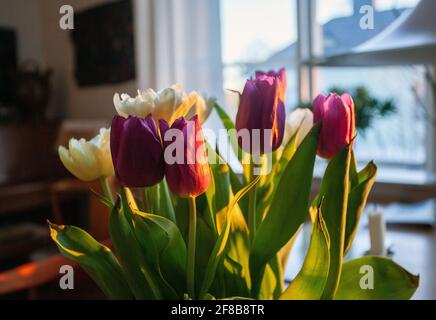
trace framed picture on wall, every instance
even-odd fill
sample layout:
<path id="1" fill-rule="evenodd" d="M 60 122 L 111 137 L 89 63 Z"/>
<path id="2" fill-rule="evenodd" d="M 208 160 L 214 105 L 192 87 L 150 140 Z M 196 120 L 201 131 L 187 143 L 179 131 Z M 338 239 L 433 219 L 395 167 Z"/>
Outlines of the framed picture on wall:
<path id="1" fill-rule="evenodd" d="M 11 29 L 2 27 L 0 30 L 0 105 L 3 104 L 7 105 L 13 102 L 14 95 L 13 78 L 13 74 L 16 72 L 17 62 L 16 35 L 15 31 Z"/>
<path id="2" fill-rule="evenodd" d="M 72 30 L 72 39 L 75 51 L 75 77 L 79 86 L 91 86 L 124 82 L 135 78 L 134 40 L 133 27 L 132 5 L 131 0 L 123 0 L 101 5 L 79 12 L 75 14 L 75 29 Z"/>

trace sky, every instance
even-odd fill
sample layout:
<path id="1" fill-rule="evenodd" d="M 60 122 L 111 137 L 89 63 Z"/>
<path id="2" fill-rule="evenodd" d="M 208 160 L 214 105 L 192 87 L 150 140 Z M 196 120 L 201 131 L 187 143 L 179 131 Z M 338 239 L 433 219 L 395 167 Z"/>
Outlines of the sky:
<path id="1" fill-rule="evenodd" d="M 224 63 L 228 64 L 240 62 L 252 62 L 265 60 L 273 53 L 286 47 L 297 39 L 296 0 L 221 0 L 222 55 Z M 324 23 L 336 17 L 352 14 L 353 0 L 317 0 L 317 22 Z M 385 10 L 393 8 L 408 7 L 414 6 L 420 0 L 375 0 L 375 10 Z"/>

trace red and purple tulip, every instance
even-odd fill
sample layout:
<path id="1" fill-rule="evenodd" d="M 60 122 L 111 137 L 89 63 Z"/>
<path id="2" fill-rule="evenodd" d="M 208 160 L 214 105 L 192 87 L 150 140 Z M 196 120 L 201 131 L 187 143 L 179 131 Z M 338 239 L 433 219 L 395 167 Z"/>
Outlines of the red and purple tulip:
<path id="1" fill-rule="evenodd" d="M 236 129 L 239 135 L 238 142 L 241 148 L 245 151 L 254 154 L 262 154 L 271 152 L 277 149 L 282 142 L 284 134 L 285 122 L 286 115 L 285 110 L 282 82 L 278 76 L 271 76 L 263 74 L 259 74 L 255 79 L 247 80 L 243 91 L 240 97 L 240 103 L 236 118 Z M 244 141 L 245 137 L 241 130 L 248 130 L 250 142 Z"/>
<path id="2" fill-rule="evenodd" d="M 346 93 L 341 96 L 335 93 L 330 93 L 328 96 L 320 95 L 316 97 L 313 103 L 314 123 L 321 122 L 321 127 L 317 152 L 319 156 L 330 160 L 340 149 L 351 143 L 355 135 L 355 120 L 354 103 L 352 97 Z"/>
<path id="3" fill-rule="evenodd" d="M 124 186 L 131 187 L 148 187 L 156 184 L 163 179 L 165 167 L 162 144 L 159 136 L 157 127 L 155 122 L 150 114 L 144 119 L 133 116 L 126 118 L 119 116 L 115 116 L 112 121 L 110 142 L 112 158 L 116 177 Z"/>
<path id="4" fill-rule="evenodd" d="M 165 156 L 166 166 L 165 173 L 167 182 L 171 191 L 175 194 L 181 197 L 195 197 L 205 192 L 209 185 L 210 181 L 210 174 L 205 142 L 203 134 L 197 115 L 187 121 L 183 117 L 176 119 L 170 128 L 168 124 L 165 120 L 160 120 L 159 123 L 163 143 L 165 147 Z"/>

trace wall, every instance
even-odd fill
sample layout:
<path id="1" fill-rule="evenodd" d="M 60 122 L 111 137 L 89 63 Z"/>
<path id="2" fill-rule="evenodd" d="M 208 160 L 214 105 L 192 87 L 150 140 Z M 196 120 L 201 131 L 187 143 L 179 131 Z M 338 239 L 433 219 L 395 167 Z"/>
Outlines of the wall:
<path id="1" fill-rule="evenodd" d="M 59 10 L 63 4 L 72 4 L 75 12 L 110 1 L 106 0 L 76 0 L 73 2 L 69 1 L 49 0 L 38 0 L 40 5 L 41 23 L 44 47 L 44 55 L 47 66 L 55 70 L 53 81 L 54 91 L 51 111 L 57 110 L 69 117 L 79 119 L 111 118 L 114 113 L 114 109 L 112 101 L 115 92 L 124 92 L 132 94 L 136 92 L 136 81 L 131 81 L 120 84 L 102 85 L 82 88 L 77 86 L 74 76 L 73 48 L 69 31 L 60 29 L 59 24 L 60 15 Z"/>
<path id="2" fill-rule="evenodd" d="M 16 30 L 18 50 L 18 62 L 22 62 L 28 59 L 33 59 L 41 63 L 44 61 L 43 52 L 43 46 L 40 40 L 41 38 L 41 33 L 39 7 L 38 1 L 18 0 L 0 0 L 0 26 L 12 28 Z"/>

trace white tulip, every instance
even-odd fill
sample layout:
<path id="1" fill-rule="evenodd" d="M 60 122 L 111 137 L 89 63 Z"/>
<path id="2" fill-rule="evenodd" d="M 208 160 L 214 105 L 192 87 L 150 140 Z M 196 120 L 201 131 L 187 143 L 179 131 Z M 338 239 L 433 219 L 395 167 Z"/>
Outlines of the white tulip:
<path id="1" fill-rule="evenodd" d="M 163 119 L 171 125 L 175 119 L 182 117 L 186 117 L 190 118 L 193 114 L 198 114 L 201 122 L 205 121 L 210 113 L 210 108 L 205 102 L 203 98 L 194 91 L 187 95 L 183 90 L 181 86 L 177 84 L 156 92 L 152 89 L 147 89 L 143 91 L 138 90 L 138 94 L 135 98 L 125 94 L 119 95 L 117 92 L 114 96 L 113 101 L 118 114 L 124 117 L 133 116 L 144 118 L 151 113 L 153 117 L 156 121 Z"/>
<path id="2" fill-rule="evenodd" d="M 309 132 L 313 126 L 313 114 L 311 110 L 306 108 L 297 108 L 289 115 L 286 121 L 285 137 L 284 142 L 286 145 L 291 138 L 298 130 L 298 134 L 296 144 L 298 147 L 302 141 Z"/>
<path id="3" fill-rule="evenodd" d="M 63 146 L 59 146 L 58 152 L 61 160 L 65 167 L 75 176 L 79 179 L 85 181 L 91 181 L 103 177 L 113 176 L 114 172 L 110 149 L 110 129 L 102 128 L 97 136 L 89 141 L 82 139 L 78 140 L 74 138 L 70 139 L 68 149 Z"/>

